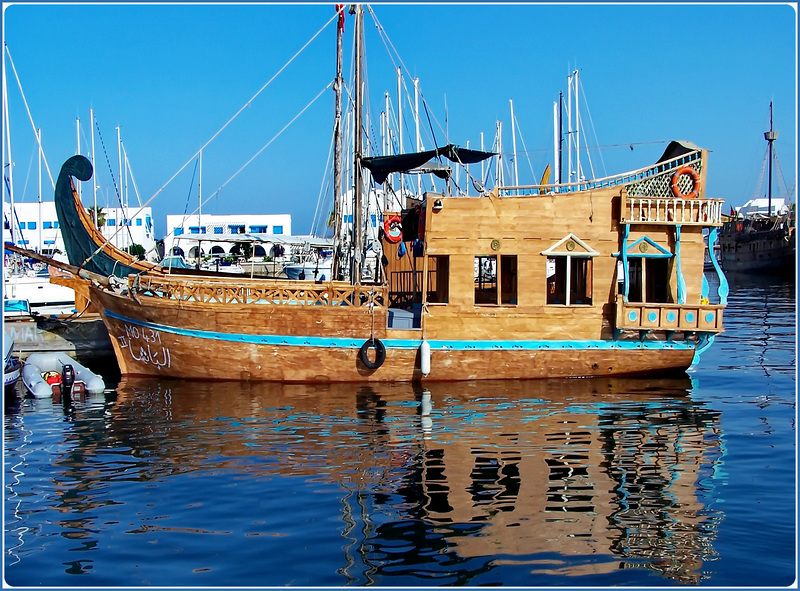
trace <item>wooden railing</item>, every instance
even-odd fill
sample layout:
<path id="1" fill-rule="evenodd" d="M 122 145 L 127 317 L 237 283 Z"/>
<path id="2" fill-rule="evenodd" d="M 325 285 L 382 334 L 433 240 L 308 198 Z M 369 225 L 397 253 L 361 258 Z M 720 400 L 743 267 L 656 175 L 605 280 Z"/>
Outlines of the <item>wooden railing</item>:
<path id="1" fill-rule="evenodd" d="M 696 225 L 709 226 L 721 226 L 723 199 L 688 199 L 682 198 L 630 197 L 623 191 L 621 207 L 621 223 L 626 224 Z"/>
<path id="2" fill-rule="evenodd" d="M 128 280 L 129 293 L 136 299 L 143 295 L 174 300 L 232 305 L 238 304 L 352 306 L 385 306 L 387 301 L 387 290 L 384 286 L 365 285 L 355 286 L 342 282 L 318 283 L 306 281 L 297 281 L 258 279 L 242 279 L 195 277 L 190 278 L 170 276 L 129 275 Z"/>
<path id="3" fill-rule="evenodd" d="M 718 333 L 723 331 L 723 315 L 724 305 L 714 304 L 664 304 L 632 302 L 624 302 L 623 295 L 618 295 L 616 310 L 616 328 L 626 330 L 655 330 L 670 331 L 711 332 Z"/>

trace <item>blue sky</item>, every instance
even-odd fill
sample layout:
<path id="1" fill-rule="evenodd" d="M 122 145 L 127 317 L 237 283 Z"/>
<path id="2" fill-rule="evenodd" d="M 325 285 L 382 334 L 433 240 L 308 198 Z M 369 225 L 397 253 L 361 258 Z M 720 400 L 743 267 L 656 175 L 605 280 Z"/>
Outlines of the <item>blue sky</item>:
<path id="1" fill-rule="evenodd" d="M 581 107 L 596 177 L 650 165 L 672 139 L 687 140 L 710 150 L 707 194 L 738 206 L 754 196 L 766 148 L 769 103 L 773 100 L 778 153 L 785 182 L 791 187 L 796 177 L 797 101 L 797 13 L 791 4 L 549 4 L 373 4 L 372 9 L 410 77 L 417 77 L 438 141 L 479 148 L 481 132 L 489 149 L 498 120 L 503 122 L 503 152 L 512 151 L 510 99 L 517 119 L 517 160 L 521 183 L 534 183 L 553 156 L 553 103 L 566 88 L 568 73 L 579 69 L 582 88 Z M 93 107 L 99 128 L 95 133 L 99 205 L 115 205 L 109 167 L 118 177 L 116 131 L 118 126 L 142 201 L 148 201 L 334 15 L 333 4 L 296 5 L 24 4 L 4 5 L 3 32 L 54 177 L 63 162 L 76 152 L 76 119 L 80 119 L 82 153 L 89 154 L 89 110 Z M 212 194 L 313 99 L 322 95 L 276 140 L 202 209 L 208 213 L 291 213 L 294 233 L 308 233 L 326 174 L 333 119 L 333 92 L 325 89 L 334 75 L 336 22 L 332 22 L 203 153 L 203 194 Z M 13 75 L 7 84 L 16 200 L 29 202 L 38 199 L 34 135 Z M 371 15 L 365 15 L 369 101 L 376 121 L 387 91 L 396 103 L 396 64 L 389 57 Z M 165 215 L 192 211 L 198 204 L 193 161 L 151 202 L 159 236 L 165 232 Z M 345 71 L 349 72 L 354 17 L 348 16 L 345 29 Z M 406 126 L 406 152 L 414 149 Z M 429 132 L 422 137 L 427 148 L 433 143 Z"/>

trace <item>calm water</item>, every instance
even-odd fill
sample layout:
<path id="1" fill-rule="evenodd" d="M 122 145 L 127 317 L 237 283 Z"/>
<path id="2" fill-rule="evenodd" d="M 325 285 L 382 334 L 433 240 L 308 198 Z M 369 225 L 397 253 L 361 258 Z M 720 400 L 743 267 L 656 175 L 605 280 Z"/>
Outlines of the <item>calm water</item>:
<path id="1" fill-rule="evenodd" d="M 25 586 L 438 586 L 447 585 L 566 586 L 781 586 L 793 583 L 796 569 L 796 329 L 794 285 L 734 282 L 725 316 L 727 330 L 686 377 L 669 380 L 584 380 L 436 385 L 423 389 L 407 385 L 322 387 L 143 381 L 126 381 L 107 395 L 66 406 L 39 400 L 6 398 L 4 422 L 4 577 L 7 584 Z"/>

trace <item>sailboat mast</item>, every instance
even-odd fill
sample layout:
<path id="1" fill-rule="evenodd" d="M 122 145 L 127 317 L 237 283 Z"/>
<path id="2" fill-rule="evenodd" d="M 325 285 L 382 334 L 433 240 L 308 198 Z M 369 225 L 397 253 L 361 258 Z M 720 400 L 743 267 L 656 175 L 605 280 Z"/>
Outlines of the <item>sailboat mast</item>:
<path id="1" fill-rule="evenodd" d="M 773 103 L 770 101 L 770 130 L 764 133 L 765 138 L 768 142 L 768 151 L 769 155 L 768 168 L 768 216 L 772 216 L 772 207 L 771 203 L 772 199 L 772 175 L 773 153 L 773 142 L 778 138 L 778 132 L 773 130 Z"/>
<path id="2" fill-rule="evenodd" d="M 95 160 L 95 149 L 94 126 L 94 116 L 93 109 L 90 109 L 90 125 L 92 133 L 91 138 L 91 161 L 93 173 L 96 171 Z M 93 185 L 92 189 L 93 193 L 93 220 L 96 228 L 98 224 L 97 203 L 97 188 L 98 188 L 96 176 L 92 180 Z"/>
<path id="3" fill-rule="evenodd" d="M 12 243 L 17 244 L 18 233 L 14 231 L 16 219 L 13 190 L 13 164 L 11 154 L 11 147 L 9 118 L 8 99 L 6 69 L 4 68 L 2 80 L 4 125 L 5 137 L 4 150 L 5 156 L 3 165 L 8 167 L 7 175 L 4 175 L 8 189 L 10 205 L 10 218 L 9 223 Z M 5 67 L 5 51 L 3 61 Z"/>
<path id="4" fill-rule="evenodd" d="M 80 118 L 76 118 L 76 154 L 81 154 L 80 129 Z M 80 199 L 82 192 L 82 183 L 78 182 L 77 185 L 77 192 Z"/>
<path id="5" fill-rule="evenodd" d="M 41 139 L 41 127 L 37 131 L 37 139 L 39 147 L 38 152 L 38 219 L 37 223 L 38 233 L 38 247 L 37 252 L 42 252 L 43 243 L 42 228 L 42 196 L 41 173 L 42 158 Z"/>
<path id="6" fill-rule="evenodd" d="M 342 41 L 344 25 L 344 4 L 337 4 L 336 9 L 340 12 L 337 27 L 336 52 L 336 75 L 334 87 L 335 95 L 334 147 L 334 169 L 333 173 L 334 193 L 334 208 L 333 212 L 334 232 L 334 253 L 332 269 L 332 277 L 338 280 L 341 262 L 338 253 L 341 239 L 342 197 L 341 193 L 342 183 L 342 89 L 343 85 L 342 70 Z"/>
<path id="7" fill-rule="evenodd" d="M 355 99 L 354 112 L 355 125 L 354 140 L 354 196 L 353 219 L 353 252 L 351 266 L 351 284 L 358 285 L 361 281 L 363 240 L 362 231 L 362 171 L 361 162 L 363 147 L 362 129 L 363 121 L 362 73 L 363 41 L 363 10 L 361 5 L 355 5 L 355 56 L 354 95 Z"/>

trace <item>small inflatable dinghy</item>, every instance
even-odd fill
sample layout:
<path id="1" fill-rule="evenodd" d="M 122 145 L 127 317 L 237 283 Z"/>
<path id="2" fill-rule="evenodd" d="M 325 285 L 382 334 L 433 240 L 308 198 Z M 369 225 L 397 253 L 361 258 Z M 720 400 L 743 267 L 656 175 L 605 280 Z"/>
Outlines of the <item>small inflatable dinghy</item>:
<path id="1" fill-rule="evenodd" d="M 22 380 L 28 391 L 36 398 L 42 398 L 87 392 L 94 394 L 103 392 L 105 388 L 102 378 L 74 360 L 65 353 L 56 352 L 35 353 L 28 356 L 23 365 L 22 372 Z"/>

